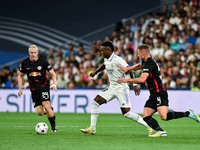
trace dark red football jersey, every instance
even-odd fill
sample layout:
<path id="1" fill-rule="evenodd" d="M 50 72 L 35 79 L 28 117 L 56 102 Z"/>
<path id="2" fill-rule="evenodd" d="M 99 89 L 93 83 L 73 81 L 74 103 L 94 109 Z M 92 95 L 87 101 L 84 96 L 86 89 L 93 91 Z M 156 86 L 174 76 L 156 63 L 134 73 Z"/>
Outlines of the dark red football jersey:
<path id="1" fill-rule="evenodd" d="M 30 86 L 30 90 L 32 91 L 43 88 L 49 88 L 50 84 L 49 81 L 46 76 L 46 71 L 50 71 L 52 68 L 46 60 L 45 58 L 39 57 L 37 61 L 31 61 L 29 57 L 22 61 L 20 69 L 20 72 L 25 73 L 27 74 L 28 80 Z"/>
<path id="2" fill-rule="evenodd" d="M 159 93 L 163 91 L 167 91 L 166 90 L 163 84 L 162 83 L 162 77 L 160 71 L 160 69 L 158 65 L 154 59 L 150 57 L 149 57 L 146 62 L 142 62 L 142 73 L 148 73 L 149 75 L 146 81 L 147 81 L 148 88 L 151 94 L 154 93 Z"/>

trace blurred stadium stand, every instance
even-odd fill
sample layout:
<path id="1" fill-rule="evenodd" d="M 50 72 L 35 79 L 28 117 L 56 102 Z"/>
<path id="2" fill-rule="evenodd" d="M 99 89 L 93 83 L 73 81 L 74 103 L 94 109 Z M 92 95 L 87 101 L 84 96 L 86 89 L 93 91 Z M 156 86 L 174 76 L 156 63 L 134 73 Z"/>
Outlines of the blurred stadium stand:
<path id="1" fill-rule="evenodd" d="M 49 49 L 55 49 L 53 50 L 61 49 L 64 53 L 67 49 L 69 44 L 73 43 L 74 47 L 74 51 L 78 51 L 78 47 L 79 43 L 83 43 L 85 52 L 89 52 L 92 46 L 92 41 L 99 40 L 104 40 L 106 35 L 111 35 L 112 33 L 117 27 L 120 23 L 124 25 L 129 23 L 132 18 L 139 20 L 139 18 L 145 16 L 149 12 L 157 12 L 161 9 L 164 4 L 174 3 L 177 0 L 172 0 L 168 1 L 164 0 L 158 1 L 153 0 L 150 4 L 148 0 L 143 1 L 143 3 L 137 2 L 137 6 L 134 2 L 128 1 L 128 6 L 126 4 L 127 2 L 118 2 L 112 3 L 112 1 L 106 2 L 106 5 L 110 5 L 109 11 L 115 13 L 115 16 L 112 15 L 112 19 L 116 20 L 112 24 L 102 27 L 94 31 L 92 31 L 91 25 L 98 26 L 93 22 L 86 22 L 85 20 L 85 25 L 77 25 L 77 28 L 83 27 L 81 30 L 86 30 L 87 34 L 78 37 L 74 36 L 62 31 L 64 27 L 62 25 L 57 29 L 50 27 L 53 22 L 55 27 L 58 21 L 53 21 L 42 24 L 30 21 L 24 20 L 26 17 L 26 13 L 20 15 L 21 20 L 13 17 L 0 16 L 0 40 L 3 40 L 2 44 L 0 51 L 5 51 L 4 53 L 8 56 L 11 54 L 6 52 L 11 50 L 7 47 L 2 48 L 5 42 L 7 41 L 11 42 L 16 45 L 16 50 L 13 51 L 17 52 L 26 53 L 29 46 L 35 43 L 39 48 L 41 54 L 46 55 Z M 8 59 L 0 61 L 0 70 L 5 66 L 9 66 L 13 69 L 20 62 L 23 57 L 23 54 L 19 55 L 15 53 L 16 57 L 12 57 Z M 102 18 L 97 18 L 95 13 L 91 13 L 85 12 L 85 16 L 81 18 L 77 18 L 77 21 L 82 22 L 87 18 L 92 18 L 93 21 L 97 20 L 101 20 L 103 24 L 107 23 L 111 20 L 110 15 L 106 16 L 102 13 Z M 124 6 L 128 8 L 126 9 L 133 7 L 132 8 L 129 14 L 131 17 L 127 18 L 118 18 L 121 16 L 125 16 L 128 14 L 121 14 L 121 9 L 120 12 L 115 11 L 115 7 L 123 8 Z M 84 6 L 90 5 L 91 7 L 95 7 L 100 3 L 94 2 L 89 1 L 84 1 Z M 22 50 L 17 50 L 17 44 L 25 47 L 26 51 Z M 74 35 L 78 35 L 77 30 L 71 27 Z M 76 7 L 77 3 L 70 3 L 71 7 Z M 73 15 L 75 16 L 80 15 L 80 12 L 75 12 L 78 13 Z M 139 12 L 135 15 L 131 16 L 134 12 Z M 20 2 L 16 2 L 15 5 L 20 5 Z M 59 9 L 65 9 L 61 7 L 61 3 Z M 54 5 L 51 3 L 49 7 Z M 21 4 L 26 3 L 22 1 Z M 68 3 L 66 1 L 66 8 Z M 18 13 L 17 13 L 12 15 L 14 16 Z M 30 16 L 29 18 L 35 18 Z M 68 26 L 72 26 L 69 23 Z M 57 10 L 58 8 L 53 7 Z M 59 1 L 57 3 L 59 6 Z M 37 17 L 41 19 L 38 15 Z M 18 57 L 16 56 L 22 56 L 22 57 Z M 48 12 L 46 16 L 47 18 Z M 59 17 L 54 20 L 58 19 Z M 140 8 L 140 10 L 137 9 Z"/>

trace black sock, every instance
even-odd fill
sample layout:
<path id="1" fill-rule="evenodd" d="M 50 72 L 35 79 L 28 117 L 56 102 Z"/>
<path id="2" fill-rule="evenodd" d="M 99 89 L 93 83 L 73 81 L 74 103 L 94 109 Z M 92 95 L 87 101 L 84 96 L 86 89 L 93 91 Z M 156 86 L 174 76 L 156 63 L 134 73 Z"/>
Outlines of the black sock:
<path id="1" fill-rule="evenodd" d="M 53 117 L 49 118 L 48 118 L 51 125 L 52 130 L 54 130 L 56 126 L 55 125 L 55 114 Z"/>
<path id="2" fill-rule="evenodd" d="M 167 115 L 167 119 L 166 120 L 176 119 L 184 117 L 188 117 L 189 113 L 189 111 L 183 112 L 177 112 L 171 111 L 173 112 L 168 112 Z"/>
<path id="3" fill-rule="evenodd" d="M 164 131 L 159 125 L 157 121 L 153 118 L 151 117 L 153 116 L 148 116 L 143 119 L 151 128 L 152 128 L 157 131 Z"/>

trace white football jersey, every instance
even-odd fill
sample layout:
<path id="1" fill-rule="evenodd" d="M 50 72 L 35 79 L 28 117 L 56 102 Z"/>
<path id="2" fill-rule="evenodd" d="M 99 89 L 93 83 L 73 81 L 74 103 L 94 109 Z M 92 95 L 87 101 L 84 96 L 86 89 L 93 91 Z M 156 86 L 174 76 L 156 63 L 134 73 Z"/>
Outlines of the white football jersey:
<path id="1" fill-rule="evenodd" d="M 125 75 L 127 74 L 122 75 L 123 73 L 123 71 L 121 70 L 117 70 L 120 69 L 118 66 L 122 66 L 127 67 L 128 65 L 122 58 L 118 56 L 113 53 L 108 59 L 104 58 L 104 62 L 105 68 L 107 72 L 110 83 L 110 88 L 115 89 L 115 90 L 121 88 L 129 88 L 128 84 L 126 83 L 120 83 L 120 84 L 116 81 L 120 78 L 130 78 L 130 75 Z"/>

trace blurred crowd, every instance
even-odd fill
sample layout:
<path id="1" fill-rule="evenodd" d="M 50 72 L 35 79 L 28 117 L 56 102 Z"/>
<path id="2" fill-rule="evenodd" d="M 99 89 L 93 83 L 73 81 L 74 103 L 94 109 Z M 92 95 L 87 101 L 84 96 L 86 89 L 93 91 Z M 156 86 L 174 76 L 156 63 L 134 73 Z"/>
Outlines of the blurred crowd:
<path id="1" fill-rule="evenodd" d="M 136 54 L 137 46 L 141 44 L 148 44 L 150 48 L 150 55 L 158 62 L 162 76 L 162 83 L 168 88 L 190 89 L 196 91 L 200 91 L 200 0 L 179 0 L 176 4 L 175 2 L 169 10 L 168 5 L 164 5 L 162 11 L 154 14 L 150 11 L 145 17 L 141 17 L 138 22 L 133 18 L 130 22 L 117 28 L 109 35 L 104 39 L 112 41 L 115 47 L 115 54 L 122 57 L 130 66 L 134 65 L 140 62 L 140 61 Z M 64 52 L 60 49 L 55 50 L 51 48 L 47 57 L 46 58 L 51 66 L 52 66 L 57 75 L 57 87 L 61 89 L 76 89 L 80 88 L 93 89 L 101 89 L 107 87 L 109 83 L 108 77 L 105 71 L 101 72 L 93 78 L 89 76 L 91 72 L 97 69 L 104 62 L 100 52 L 101 44 L 101 39 L 93 42 L 92 48 L 89 53 L 86 53 L 84 49 L 84 45 L 80 43 L 79 47 L 79 51 L 74 51 L 74 46 L 70 43 L 68 50 Z M 6 67 L 0 71 L 0 88 L 18 88 L 17 77 L 19 70 L 18 68 L 10 72 L 9 68 Z M 27 78 L 28 77 L 24 76 L 24 88 L 29 88 Z M 135 71 L 135 76 L 139 78 L 141 71 Z M 140 84 L 140 88 L 145 88 L 146 85 Z M 48 78 L 52 81 L 49 75 L 47 74 Z"/>

